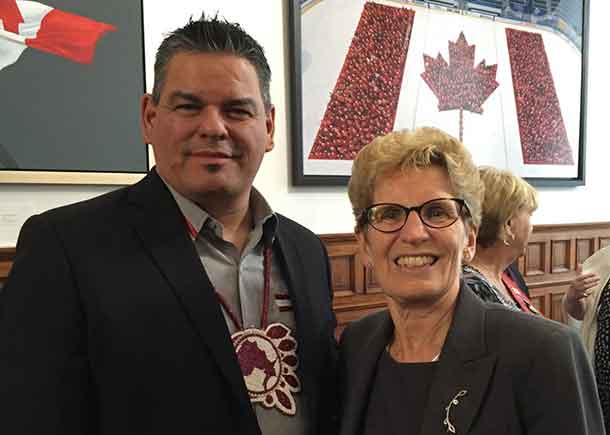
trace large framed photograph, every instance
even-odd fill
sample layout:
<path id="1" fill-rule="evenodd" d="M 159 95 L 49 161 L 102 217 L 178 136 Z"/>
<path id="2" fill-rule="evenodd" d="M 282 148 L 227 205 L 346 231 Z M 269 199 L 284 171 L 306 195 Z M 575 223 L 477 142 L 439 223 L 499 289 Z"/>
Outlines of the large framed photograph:
<path id="1" fill-rule="evenodd" d="M 142 1 L 106 0 L 45 0 L 37 1 L 3 0 L 0 4 L 0 160 L 0 183 L 128 184 L 142 177 L 149 168 L 147 145 L 143 143 L 139 126 L 139 99 L 145 90 L 142 13 Z"/>
<path id="2" fill-rule="evenodd" d="M 290 19 L 292 48 L 293 150 L 293 183 L 297 185 L 345 185 L 349 177 L 353 158 L 361 148 L 375 137 L 394 130 L 430 126 L 437 127 L 462 140 L 471 152 L 476 163 L 507 169 L 538 186 L 571 186 L 584 184 L 588 0 L 295 0 L 291 2 Z"/>

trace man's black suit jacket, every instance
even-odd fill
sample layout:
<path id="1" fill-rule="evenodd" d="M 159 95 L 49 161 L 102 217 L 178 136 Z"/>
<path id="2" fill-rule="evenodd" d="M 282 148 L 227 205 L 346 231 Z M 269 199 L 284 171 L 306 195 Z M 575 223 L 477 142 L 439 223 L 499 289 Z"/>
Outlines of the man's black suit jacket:
<path id="1" fill-rule="evenodd" d="M 230 340 L 230 336 L 210 282 L 186 230 L 182 215 L 162 180 L 154 170 L 138 184 L 83 202 L 67 206 L 30 218 L 21 230 L 13 269 L 0 296 L 0 433 L 15 435 L 57 434 L 66 435 L 101 434 L 259 434 L 259 429 Z M 310 434 L 325 433 L 333 416 L 336 349 L 334 338 L 335 318 L 331 308 L 330 273 L 326 250 L 316 235 L 281 215 L 273 251 L 284 272 L 295 311 L 303 389 L 306 394 Z"/>

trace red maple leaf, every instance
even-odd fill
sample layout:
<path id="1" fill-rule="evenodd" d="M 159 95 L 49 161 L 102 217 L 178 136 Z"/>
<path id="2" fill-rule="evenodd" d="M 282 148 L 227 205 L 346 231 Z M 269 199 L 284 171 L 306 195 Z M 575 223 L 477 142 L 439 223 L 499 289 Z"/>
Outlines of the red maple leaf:
<path id="1" fill-rule="evenodd" d="M 484 59 L 474 68 L 474 61 L 475 45 L 468 45 L 464 35 L 461 31 L 456 43 L 449 41 L 449 64 L 444 59 L 440 52 L 435 59 L 425 54 L 423 54 L 425 70 L 421 75 L 423 79 L 437 97 L 439 111 L 454 110 L 460 110 L 460 130 L 459 138 L 461 142 L 463 135 L 463 111 L 467 110 L 479 114 L 483 113 L 482 105 L 499 85 L 495 78 L 497 69 L 497 65 L 486 66 Z"/>

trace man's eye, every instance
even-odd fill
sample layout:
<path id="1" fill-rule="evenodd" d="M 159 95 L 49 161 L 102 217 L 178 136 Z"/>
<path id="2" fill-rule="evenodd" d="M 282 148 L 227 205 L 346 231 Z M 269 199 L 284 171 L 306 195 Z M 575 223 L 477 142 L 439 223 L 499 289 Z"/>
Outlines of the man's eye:
<path id="1" fill-rule="evenodd" d="M 232 118 L 237 119 L 244 119 L 249 118 L 253 116 L 251 112 L 248 110 L 240 108 L 231 108 L 227 110 L 228 115 Z"/>
<path id="2" fill-rule="evenodd" d="M 175 105 L 174 110 L 177 111 L 185 113 L 195 113 L 199 111 L 200 107 L 199 105 L 193 104 L 180 104 L 176 106 Z"/>

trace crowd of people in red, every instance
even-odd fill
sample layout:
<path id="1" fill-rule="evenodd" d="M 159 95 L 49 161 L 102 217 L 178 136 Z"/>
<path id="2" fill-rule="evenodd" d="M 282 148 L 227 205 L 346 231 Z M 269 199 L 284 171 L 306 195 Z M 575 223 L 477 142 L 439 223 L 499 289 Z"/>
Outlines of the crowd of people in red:
<path id="1" fill-rule="evenodd" d="M 506 29 L 507 39 L 519 128 L 524 164 L 573 164 L 573 158 L 551 72 L 543 41 L 540 34 L 512 29 Z"/>
<path id="2" fill-rule="evenodd" d="M 415 11 L 367 2 L 362 13 L 357 27 L 310 153 L 309 159 L 352 160 L 360 149 L 374 138 L 392 131 L 396 114 L 396 109 L 401 88 L 404 65 L 407 54 Z"/>

